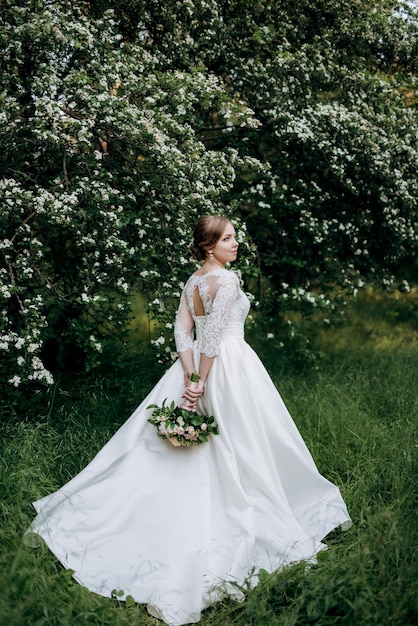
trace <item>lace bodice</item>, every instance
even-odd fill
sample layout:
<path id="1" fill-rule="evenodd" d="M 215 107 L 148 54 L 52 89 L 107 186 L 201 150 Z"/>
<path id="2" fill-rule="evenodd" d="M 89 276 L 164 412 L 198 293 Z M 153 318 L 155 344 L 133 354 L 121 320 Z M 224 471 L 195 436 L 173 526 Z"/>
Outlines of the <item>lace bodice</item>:
<path id="1" fill-rule="evenodd" d="M 232 325 L 242 327 L 250 307 L 248 299 L 240 289 L 238 277 L 233 272 L 220 268 L 203 275 L 193 274 L 188 280 L 182 293 L 175 323 L 175 339 L 177 352 L 183 352 L 193 348 L 193 331 L 196 327 L 199 351 L 210 357 L 217 356 L 221 341 Z M 197 315 L 194 309 L 193 294 L 197 287 L 203 305 L 204 315 Z"/>

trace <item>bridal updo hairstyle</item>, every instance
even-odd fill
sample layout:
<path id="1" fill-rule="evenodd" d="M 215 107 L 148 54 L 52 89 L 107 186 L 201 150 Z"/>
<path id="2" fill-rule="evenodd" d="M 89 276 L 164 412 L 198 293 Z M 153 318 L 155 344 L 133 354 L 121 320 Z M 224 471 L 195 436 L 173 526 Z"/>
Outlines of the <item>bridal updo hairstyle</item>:
<path id="1" fill-rule="evenodd" d="M 205 260 L 208 250 L 215 246 L 218 241 L 221 237 L 227 225 L 232 222 L 227 217 L 223 216 L 202 216 L 197 223 L 193 235 L 193 240 L 190 247 L 192 252 L 193 258 L 199 261 Z"/>

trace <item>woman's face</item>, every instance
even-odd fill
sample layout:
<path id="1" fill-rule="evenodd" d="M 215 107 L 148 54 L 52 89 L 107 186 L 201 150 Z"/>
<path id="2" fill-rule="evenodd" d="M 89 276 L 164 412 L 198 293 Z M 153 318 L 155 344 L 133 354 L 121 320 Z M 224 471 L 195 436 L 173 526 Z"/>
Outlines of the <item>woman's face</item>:
<path id="1" fill-rule="evenodd" d="M 224 267 L 227 262 L 231 262 L 235 260 L 237 256 L 238 247 L 238 243 L 235 238 L 236 233 L 232 224 L 228 223 L 222 235 L 215 245 L 211 250 L 215 261 Z"/>

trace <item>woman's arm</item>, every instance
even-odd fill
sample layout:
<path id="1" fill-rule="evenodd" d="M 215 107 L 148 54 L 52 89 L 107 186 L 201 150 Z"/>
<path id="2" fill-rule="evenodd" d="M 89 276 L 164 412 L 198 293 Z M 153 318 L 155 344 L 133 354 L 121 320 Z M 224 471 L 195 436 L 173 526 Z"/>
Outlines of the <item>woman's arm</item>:
<path id="1" fill-rule="evenodd" d="M 193 406 L 204 392 L 205 384 L 212 366 L 217 354 L 222 337 L 222 333 L 229 316 L 231 308 L 239 295 L 239 284 L 237 276 L 231 272 L 227 271 L 219 275 L 207 276 L 207 284 L 212 297 L 212 311 L 207 315 L 201 343 L 201 350 L 199 366 L 199 373 L 200 379 L 198 383 L 187 387 L 184 396 Z"/>
<path id="2" fill-rule="evenodd" d="M 178 352 L 178 355 L 183 367 L 185 386 L 190 385 L 191 374 L 195 371 L 193 353 L 191 349 L 186 350 L 188 351 L 182 352 Z"/>
<path id="3" fill-rule="evenodd" d="M 174 333 L 176 348 L 178 355 L 183 367 L 184 373 L 185 387 L 190 383 L 190 377 L 194 370 L 193 345 L 193 338 L 192 333 L 194 325 L 193 318 L 187 305 L 185 294 L 183 292 L 177 312 L 175 320 Z"/>

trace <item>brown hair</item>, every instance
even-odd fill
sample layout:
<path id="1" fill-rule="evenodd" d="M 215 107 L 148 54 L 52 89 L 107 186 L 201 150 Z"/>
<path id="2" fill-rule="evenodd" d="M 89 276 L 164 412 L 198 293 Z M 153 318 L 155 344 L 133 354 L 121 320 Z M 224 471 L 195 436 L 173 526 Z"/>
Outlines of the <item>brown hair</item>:
<path id="1" fill-rule="evenodd" d="M 224 216 L 216 215 L 210 215 L 206 216 L 202 216 L 196 224 L 193 235 L 193 240 L 191 244 L 191 250 L 194 258 L 198 261 L 205 260 L 208 249 L 214 246 L 221 237 L 227 225 L 231 223 L 230 219 Z"/>

